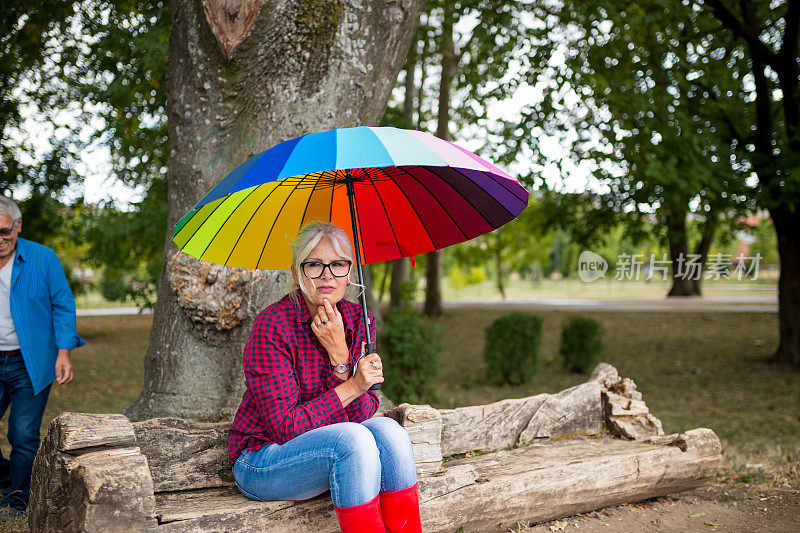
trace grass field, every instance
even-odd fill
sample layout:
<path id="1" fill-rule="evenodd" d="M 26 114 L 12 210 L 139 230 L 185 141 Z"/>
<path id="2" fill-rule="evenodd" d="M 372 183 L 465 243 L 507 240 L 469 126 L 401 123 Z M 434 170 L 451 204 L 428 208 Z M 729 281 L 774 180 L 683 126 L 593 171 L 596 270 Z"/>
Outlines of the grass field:
<path id="1" fill-rule="evenodd" d="M 620 312 L 572 313 L 557 311 L 536 312 L 544 319 L 539 372 L 527 386 L 495 387 L 484 384 L 483 330 L 504 311 L 455 309 L 438 321 L 444 332 L 439 394 L 433 405 L 444 407 L 485 403 L 505 398 L 522 397 L 545 392 L 553 393 L 585 381 L 588 376 L 567 372 L 561 368 L 558 353 L 561 323 L 574 313 L 590 316 L 601 322 L 605 331 L 605 361 L 617 367 L 621 375 L 635 381 L 652 413 L 660 418 L 667 433 L 678 432 L 698 427 L 712 428 L 722 440 L 726 467 L 721 474 L 732 481 L 782 483 L 789 477 L 797 477 L 800 446 L 800 371 L 768 362 L 768 358 L 777 345 L 777 316 L 770 313 L 624 313 Z M 747 464 L 760 464 L 762 468 L 746 468 Z"/>
<path id="2" fill-rule="evenodd" d="M 657 313 L 596 312 L 589 314 L 604 325 L 605 354 L 603 360 L 617 367 L 621 375 L 635 380 L 653 414 L 661 419 L 667 433 L 707 426 L 715 431 L 723 442 L 724 466 L 719 478 L 743 489 L 749 484 L 797 484 L 800 449 L 800 371 L 766 362 L 777 343 L 777 317 L 771 313 Z M 143 383 L 142 359 L 147 349 L 152 315 L 115 317 L 78 317 L 78 330 L 88 343 L 73 353 L 77 371 L 73 384 L 53 387 L 43 424 L 43 434 L 50 420 L 62 411 L 117 413 L 137 398 Z M 454 407 L 561 390 L 587 380 L 587 376 L 563 371 L 557 357 L 561 323 L 574 312 L 538 311 L 545 323 L 538 375 L 524 387 L 494 387 L 483 383 L 483 329 L 505 311 L 484 308 L 452 310 L 438 321 L 444 334 L 437 396 L 431 400 L 436 407 Z M 2 439 L 3 452 L 8 454 L 8 444 Z M 5 436 L 5 419 L 0 429 Z"/>

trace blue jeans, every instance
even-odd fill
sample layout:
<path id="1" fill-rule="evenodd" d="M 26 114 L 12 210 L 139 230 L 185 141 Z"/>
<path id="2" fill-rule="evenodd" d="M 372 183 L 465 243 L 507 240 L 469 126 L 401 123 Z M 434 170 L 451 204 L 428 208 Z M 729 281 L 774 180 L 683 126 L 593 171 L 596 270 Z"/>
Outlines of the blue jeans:
<path id="1" fill-rule="evenodd" d="M 4 416 L 10 404 L 10 412 L 8 422 L 8 439 L 11 445 L 10 460 L 5 459 L 0 452 L 0 483 L 3 499 L 0 505 L 23 509 L 28 505 L 32 465 L 40 443 L 40 428 L 50 389 L 50 385 L 37 395 L 33 395 L 33 387 L 21 355 L 9 356 L 0 356 L 0 417 Z"/>
<path id="2" fill-rule="evenodd" d="M 249 498 L 263 501 L 308 499 L 329 490 L 335 507 L 350 507 L 368 502 L 375 498 L 379 491 L 396 491 L 416 484 L 416 472 L 412 447 L 408 433 L 393 419 L 379 416 L 360 423 L 347 422 L 328 425 L 308 431 L 281 445 L 274 443 L 266 445 L 257 451 L 244 450 L 233 466 L 236 484 L 242 493 Z"/>

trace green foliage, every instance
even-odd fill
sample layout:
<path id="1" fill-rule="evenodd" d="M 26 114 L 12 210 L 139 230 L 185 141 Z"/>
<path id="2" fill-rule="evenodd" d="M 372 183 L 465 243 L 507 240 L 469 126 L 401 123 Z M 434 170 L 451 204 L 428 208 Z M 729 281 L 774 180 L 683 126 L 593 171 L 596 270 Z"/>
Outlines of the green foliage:
<path id="1" fill-rule="evenodd" d="M 111 153 L 111 176 L 144 192 L 144 198 L 123 211 L 110 204 L 86 210 L 75 233 L 87 246 L 91 264 L 103 271 L 103 284 L 106 294 L 148 302 L 156 283 L 164 241 L 167 205 L 165 177 L 168 163 L 168 136 L 166 116 L 166 56 L 171 22 L 168 2 L 132 0 L 104 0 L 97 2 L 14 2 L 0 10 L 0 118 L 3 141 L 0 145 L 0 190 L 30 191 L 31 199 L 58 197 L 68 185 L 79 182 L 80 157 L 83 149 L 103 147 Z M 27 132 L 21 130 L 21 108 L 28 107 L 26 114 L 38 113 L 40 125 L 53 131 L 49 151 L 39 155 Z M 46 211 L 30 209 L 24 218 L 28 231 L 53 234 L 65 228 L 48 218 L 37 219 L 38 214 L 47 215 Z"/>
<path id="2" fill-rule="evenodd" d="M 590 317 L 571 317 L 562 327 L 560 353 L 562 357 L 564 368 L 576 372 L 589 373 L 597 364 L 603 347 L 602 342 L 603 329 L 600 323 Z"/>
<path id="3" fill-rule="evenodd" d="M 606 0 L 595 2 L 530 3 L 534 19 L 541 22 L 532 27 L 528 83 L 541 89 L 542 98 L 522 108 L 522 119 L 506 121 L 503 138 L 517 137 L 519 142 L 505 144 L 514 154 L 529 153 L 540 166 L 560 169 L 565 174 L 560 154 L 553 158 L 540 140 L 546 138 L 557 141 L 572 154 L 573 162 L 591 171 L 604 192 L 550 197 L 558 204 L 552 212 L 577 241 L 595 239 L 620 222 L 627 226 L 634 243 L 647 230 L 666 244 L 688 236 L 697 244 L 704 235 L 724 239 L 738 229 L 742 218 L 757 208 L 762 192 L 751 178 L 756 165 L 754 154 L 756 136 L 772 138 L 773 133 L 755 134 L 755 88 L 751 78 L 752 63 L 746 43 L 719 19 L 719 13 L 730 9 L 721 2 L 705 3 L 659 1 L 644 3 L 625 0 Z M 778 42 L 782 24 L 789 26 L 798 13 L 787 8 L 788 2 L 753 2 L 751 17 L 761 25 L 753 33 Z M 776 159 L 783 159 L 784 171 L 795 165 L 786 154 L 789 145 L 782 130 L 780 103 L 774 107 Z M 768 75 L 766 95 L 780 95 L 774 75 Z M 744 16 L 735 7 L 732 20 Z M 689 231 L 681 229 L 682 222 L 688 219 Z"/>
<path id="4" fill-rule="evenodd" d="M 447 278 L 450 287 L 457 289 L 463 288 L 469 285 L 475 285 L 483 282 L 488 279 L 485 269 L 481 267 L 473 266 L 465 269 L 454 267 L 449 270 Z"/>
<path id="5" fill-rule="evenodd" d="M 22 185 L 27 185 L 40 192 L 60 192 L 75 175 L 61 161 L 76 149 L 71 136 L 51 139 L 51 149 L 43 154 L 37 154 L 36 149 L 28 135 L 20 131 L 23 118 L 23 109 L 35 98 L 42 78 L 42 70 L 57 48 L 57 39 L 66 29 L 75 9 L 75 3 L 52 0 L 23 1 L 10 0 L 3 2 L 0 12 L 0 189 L 4 192 Z"/>
<path id="6" fill-rule="evenodd" d="M 542 319 L 538 316 L 526 313 L 514 312 L 499 318 L 486 328 L 486 338 L 484 352 L 484 360 L 486 364 L 486 376 L 488 381 L 493 383 L 517 385 L 527 383 L 537 371 L 538 359 L 538 353 L 542 338 Z"/>
<path id="7" fill-rule="evenodd" d="M 435 387 L 435 381 L 438 374 L 438 355 L 441 350 L 438 329 L 435 324 L 414 312 L 401 310 L 393 313 L 386 319 L 381 336 L 380 352 L 386 364 L 385 381 L 382 385 L 385 394 L 394 402 L 422 403 L 431 401 Z"/>
<path id="8" fill-rule="evenodd" d="M 157 290 L 165 232 L 167 224 L 166 185 L 165 179 L 153 183 L 142 201 L 136 204 L 134 211 L 121 211 L 110 206 L 86 214 L 82 228 L 84 241 L 91 244 L 87 252 L 87 258 L 91 264 L 102 269 L 101 292 L 106 299 L 120 301 L 131 300 L 142 305 L 151 306 Z"/>
<path id="9" fill-rule="evenodd" d="M 18 202 L 22 215 L 22 228 L 19 236 L 24 238 L 47 246 L 54 250 L 58 256 L 71 290 L 76 295 L 83 292 L 87 289 L 86 282 L 73 272 L 74 267 L 79 266 L 83 258 L 85 250 L 75 238 L 78 230 L 81 206 L 68 207 L 48 195 L 42 195 L 35 188 L 33 194 L 25 200 Z"/>

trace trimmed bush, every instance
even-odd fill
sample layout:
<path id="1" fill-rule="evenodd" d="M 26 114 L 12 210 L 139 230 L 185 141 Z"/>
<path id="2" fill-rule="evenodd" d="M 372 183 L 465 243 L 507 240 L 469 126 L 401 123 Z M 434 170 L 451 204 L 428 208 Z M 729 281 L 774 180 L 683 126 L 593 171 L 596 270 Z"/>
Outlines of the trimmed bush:
<path id="1" fill-rule="evenodd" d="M 484 350 L 484 360 L 486 364 L 486 380 L 492 383 L 517 385 L 527 383 L 537 371 L 538 353 L 542 336 L 542 319 L 536 315 L 518 312 L 514 312 L 499 318 L 486 328 L 486 338 Z"/>
<path id="2" fill-rule="evenodd" d="M 396 311 L 385 320 L 378 352 L 385 363 L 384 382 L 382 386 L 385 395 L 395 403 L 429 403 L 435 390 L 434 384 L 438 371 L 438 355 L 441 350 L 437 326 L 423 317 L 411 311 Z"/>
<path id="3" fill-rule="evenodd" d="M 563 359 L 564 368 L 576 372 L 589 373 L 597 365 L 602 348 L 603 329 L 600 323 L 590 318 L 584 317 L 573 317 L 563 325 L 562 330 L 560 353 Z"/>

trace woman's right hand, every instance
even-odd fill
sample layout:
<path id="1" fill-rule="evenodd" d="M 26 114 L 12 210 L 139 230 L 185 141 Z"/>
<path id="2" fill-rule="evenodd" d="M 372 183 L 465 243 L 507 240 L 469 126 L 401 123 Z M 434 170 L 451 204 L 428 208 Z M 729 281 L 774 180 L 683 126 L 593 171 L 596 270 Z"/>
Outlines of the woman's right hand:
<path id="1" fill-rule="evenodd" d="M 355 375 L 350 380 L 359 396 L 368 390 L 374 383 L 381 383 L 384 381 L 381 358 L 377 353 L 373 353 L 360 358 Z M 362 343 L 362 355 L 363 353 L 365 343 Z"/>

